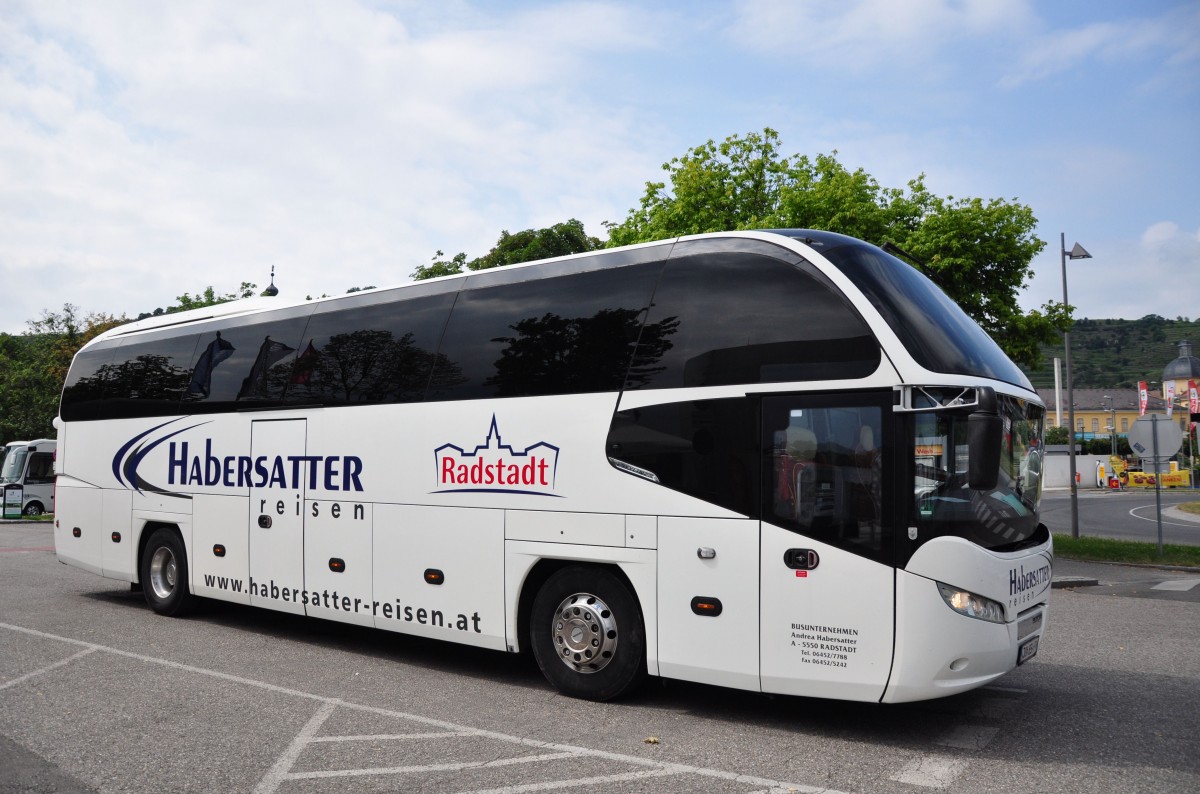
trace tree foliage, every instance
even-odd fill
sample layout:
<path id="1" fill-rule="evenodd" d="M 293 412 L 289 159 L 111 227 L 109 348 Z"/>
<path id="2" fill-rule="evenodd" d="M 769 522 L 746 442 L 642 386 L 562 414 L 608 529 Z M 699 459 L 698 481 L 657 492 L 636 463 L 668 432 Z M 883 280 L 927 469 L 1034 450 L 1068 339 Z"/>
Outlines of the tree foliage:
<path id="1" fill-rule="evenodd" d="M 66 302 L 60 311 L 44 310 L 39 318 L 27 321 L 28 331 L 20 335 L 0 334 L 0 444 L 17 438 L 26 439 L 55 436 L 52 420 L 57 415 L 59 399 L 73 358 L 81 347 L 103 332 L 130 321 L 127 317 L 100 313 L 83 314 L 79 307 Z M 251 296 L 257 287 L 244 281 L 237 291 L 219 295 L 211 286 L 194 296 L 186 292 L 176 298 L 177 305 L 140 314 L 138 319 L 208 306 Z"/>
<path id="2" fill-rule="evenodd" d="M 252 297 L 257 289 L 257 285 L 249 282 L 243 282 L 237 291 L 224 294 L 217 294 L 213 286 L 208 286 L 205 290 L 194 296 L 187 292 L 176 297 L 177 305 L 169 306 L 165 308 L 157 308 L 151 312 L 145 312 L 138 315 L 137 320 L 193 309 L 206 307 L 235 300 Z"/>
<path id="3" fill-rule="evenodd" d="M 461 273 L 465 269 L 473 271 L 595 250 L 603 246 L 601 241 L 587 234 L 581 221 L 573 219 L 542 229 L 529 229 L 513 234 L 506 230 L 502 232 L 495 246 L 486 254 L 468 262 L 465 253 L 460 253 L 447 260 L 441 250 L 437 251 L 430 265 L 418 267 L 411 276 L 418 280 Z"/>
<path id="4" fill-rule="evenodd" d="M 982 326 L 1015 361 L 1029 365 L 1040 364 L 1040 344 L 1051 340 L 1069 324 L 1069 309 L 1053 301 L 1026 315 L 1017 306 L 1017 295 L 1032 275 L 1031 260 L 1046 244 L 1035 236 L 1036 219 L 1028 206 L 1000 199 L 940 197 L 927 190 L 923 174 L 908 182 L 907 188 L 886 188 L 860 168 L 852 172 L 832 155 L 782 157 L 777 133 L 769 127 L 762 132 L 730 137 L 718 144 L 711 140 L 664 164 L 668 180 L 647 183 L 641 202 L 620 224 L 609 224 L 609 245 L 622 245 L 714 231 L 774 228 L 808 228 L 838 232 L 879 244 L 890 243 L 911 255 L 911 263 L 926 274 Z"/>
<path id="5" fill-rule="evenodd" d="M 29 331 L 22 335 L 0 334 L 0 442 L 55 436 L 52 420 L 57 413 L 58 401 L 70 364 L 77 350 L 96 335 L 126 321 L 106 314 L 81 315 L 79 308 L 67 303 L 60 312 L 44 311 L 41 317 L 27 322 Z"/>

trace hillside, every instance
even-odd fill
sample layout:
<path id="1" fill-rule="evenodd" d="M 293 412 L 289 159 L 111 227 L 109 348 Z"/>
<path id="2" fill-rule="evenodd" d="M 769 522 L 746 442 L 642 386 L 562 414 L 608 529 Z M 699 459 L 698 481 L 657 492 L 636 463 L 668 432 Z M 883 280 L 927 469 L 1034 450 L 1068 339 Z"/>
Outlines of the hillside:
<path id="1" fill-rule="evenodd" d="M 1101 319 L 1080 319 L 1075 322 L 1071 335 L 1072 366 L 1075 388 L 1135 388 L 1139 380 L 1160 381 L 1164 367 L 1179 355 L 1178 342 L 1192 341 L 1194 356 L 1200 348 L 1200 321 L 1191 322 L 1183 318 L 1171 321 L 1153 314 L 1137 320 Z M 1048 388 L 1054 385 L 1053 358 L 1064 358 L 1062 339 L 1057 344 L 1043 346 L 1044 365 L 1036 370 L 1025 369 L 1035 388 Z"/>

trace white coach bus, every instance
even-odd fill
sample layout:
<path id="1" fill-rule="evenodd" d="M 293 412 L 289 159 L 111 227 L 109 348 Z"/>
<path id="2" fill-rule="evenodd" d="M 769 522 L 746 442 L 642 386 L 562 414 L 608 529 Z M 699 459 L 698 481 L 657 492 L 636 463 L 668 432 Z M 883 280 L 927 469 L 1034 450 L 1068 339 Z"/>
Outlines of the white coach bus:
<path id="1" fill-rule="evenodd" d="M 156 612 L 177 615 L 202 596 L 511 652 L 530 648 L 546 678 L 564 694 L 594 699 L 614 699 L 649 674 L 763 692 L 890 703 L 940 697 L 987 684 L 1033 656 L 1046 623 L 1053 545 L 1038 516 L 1044 408 L 1027 380 L 984 332 L 922 274 L 872 245 L 825 231 L 786 230 L 702 235 L 500 268 L 293 305 L 276 298 L 229 303 L 115 327 L 76 355 L 63 393 L 59 426 L 56 550 L 60 561 L 140 586 Z"/>

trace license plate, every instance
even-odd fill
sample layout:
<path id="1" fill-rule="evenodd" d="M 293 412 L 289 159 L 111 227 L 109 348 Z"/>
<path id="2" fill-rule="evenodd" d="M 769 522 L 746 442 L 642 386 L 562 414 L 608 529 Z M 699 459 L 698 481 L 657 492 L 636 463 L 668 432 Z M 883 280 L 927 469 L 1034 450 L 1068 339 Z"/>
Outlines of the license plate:
<path id="1" fill-rule="evenodd" d="M 1039 612 L 1021 620 L 1018 624 L 1018 641 L 1022 640 L 1041 629 L 1043 621 L 1043 613 Z"/>
<path id="2" fill-rule="evenodd" d="M 1040 637 L 1036 637 L 1020 646 L 1017 663 L 1019 665 L 1024 663 L 1036 655 L 1038 648 L 1038 644 Z"/>

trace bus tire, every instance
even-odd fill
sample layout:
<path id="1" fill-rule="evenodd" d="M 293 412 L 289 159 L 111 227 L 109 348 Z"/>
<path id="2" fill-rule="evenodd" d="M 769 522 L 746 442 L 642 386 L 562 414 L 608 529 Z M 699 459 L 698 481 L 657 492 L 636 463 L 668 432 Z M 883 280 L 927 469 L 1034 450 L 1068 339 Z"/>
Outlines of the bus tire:
<path id="1" fill-rule="evenodd" d="M 39 516 L 43 514 L 44 510 L 43 506 L 40 502 L 34 501 L 26 505 L 23 510 L 24 515 L 29 516 Z"/>
<path id="2" fill-rule="evenodd" d="M 143 592 L 147 602 L 156 613 L 169 616 L 179 616 L 186 613 L 195 601 L 189 590 L 186 555 L 182 538 L 175 529 L 163 527 L 154 531 L 147 542 L 141 560 L 140 573 Z"/>
<path id="3" fill-rule="evenodd" d="M 572 566 L 554 572 L 539 590 L 532 605 L 529 622 L 531 647 L 543 675 L 563 695 L 597 701 L 607 701 L 621 696 L 636 687 L 646 675 L 646 643 L 644 627 L 637 600 L 625 582 L 611 572 L 598 567 Z"/>

